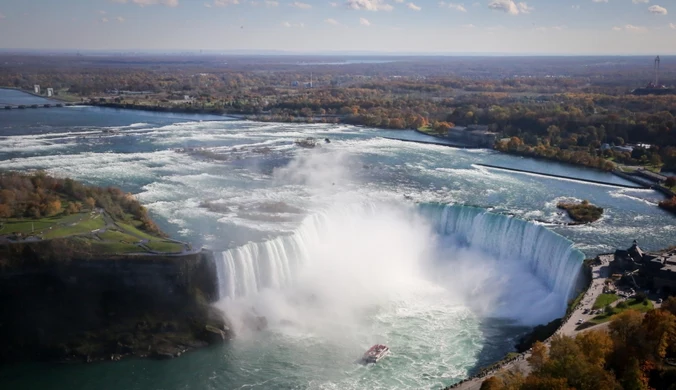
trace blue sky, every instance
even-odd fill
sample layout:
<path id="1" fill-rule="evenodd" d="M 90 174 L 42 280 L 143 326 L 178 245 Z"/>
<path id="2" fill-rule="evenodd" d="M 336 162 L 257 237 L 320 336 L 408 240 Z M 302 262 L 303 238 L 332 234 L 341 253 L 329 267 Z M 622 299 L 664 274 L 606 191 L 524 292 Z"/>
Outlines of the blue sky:
<path id="1" fill-rule="evenodd" d="M 0 48 L 102 50 L 274 50 L 311 52 L 334 51 L 459 53 L 568 54 L 676 54 L 676 0 L 455 0 L 451 1 L 425 0 L 176 0 L 0 0 Z"/>

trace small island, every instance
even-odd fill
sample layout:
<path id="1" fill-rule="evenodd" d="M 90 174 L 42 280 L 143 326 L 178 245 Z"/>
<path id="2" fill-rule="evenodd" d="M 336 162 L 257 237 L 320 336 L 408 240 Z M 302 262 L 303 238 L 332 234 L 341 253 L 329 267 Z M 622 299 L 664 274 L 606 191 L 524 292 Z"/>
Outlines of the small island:
<path id="1" fill-rule="evenodd" d="M 595 206 L 586 200 L 581 201 L 583 202 L 577 203 L 559 202 L 556 207 L 566 211 L 575 224 L 582 224 L 591 223 L 600 219 L 603 213 L 603 208 Z"/>
<path id="2" fill-rule="evenodd" d="M 672 197 L 672 198 L 665 200 L 659 202 L 659 207 L 665 210 L 673 213 L 676 214 L 676 196 Z"/>
<path id="3" fill-rule="evenodd" d="M 82 361 L 119 360 L 128 356 L 158 358 L 177 357 L 189 350 L 228 340 L 233 336 L 223 313 L 211 305 L 219 299 L 217 273 L 211 251 L 193 250 L 190 244 L 168 238 L 150 218 L 146 209 L 131 195 L 117 188 L 87 186 L 71 179 L 51 177 L 42 172 L 30 173 L 0 172 L 0 346 L 0 364 L 22 361 Z"/>

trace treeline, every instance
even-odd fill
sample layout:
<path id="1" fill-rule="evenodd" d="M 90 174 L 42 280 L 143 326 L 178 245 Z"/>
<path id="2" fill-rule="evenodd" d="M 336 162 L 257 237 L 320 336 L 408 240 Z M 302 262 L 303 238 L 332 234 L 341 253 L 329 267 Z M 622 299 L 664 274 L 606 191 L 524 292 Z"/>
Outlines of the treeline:
<path id="1" fill-rule="evenodd" d="M 532 371 L 527 375 L 513 371 L 504 372 L 485 380 L 481 387 L 482 390 L 613 390 L 617 389 L 636 390 L 661 389 L 670 390 L 676 389 L 676 325 L 676 297 L 672 297 L 665 301 L 660 309 L 651 310 L 644 315 L 636 311 L 628 310 L 618 314 L 610 324 L 608 331 L 603 330 L 582 332 L 575 337 L 555 336 L 548 347 L 539 341 L 533 346 L 531 356 L 528 360 Z"/>
<path id="2" fill-rule="evenodd" d="M 134 219 L 141 221 L 141 228 L 151 233 L 162 234 L 160 230 L 148 215 L 147 209 L 140 204 L 132 195 L 114 187 L 106 187 L 86 186 L 69 178 L 57 178 L 49 176 L 43 172 L 28 174 L 13 172 L 0 172 L 0 218 L 38 218 L 54 216 L 62 213 L 67 214 L 75 213 L 87 210 L 92 210 L 96 207 L 102 208 L 115 219 L 122 221 Z"/>

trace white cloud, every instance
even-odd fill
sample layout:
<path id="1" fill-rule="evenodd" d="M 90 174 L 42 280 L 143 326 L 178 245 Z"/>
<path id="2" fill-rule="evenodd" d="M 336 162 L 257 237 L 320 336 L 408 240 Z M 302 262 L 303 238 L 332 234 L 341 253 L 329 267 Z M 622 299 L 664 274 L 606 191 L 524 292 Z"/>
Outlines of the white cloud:
<path id="1" fill-rule="evenodd" d="M 394 0 L 395 3 L 399 3 L 400 4 L 404 3 L 405 0 Z"/>
<path id="2" fill-rule="evenodd" d="M 204 3 L 204 6 L 208 8 L 211 8 L 212 7 L 210 3 Z"/>
<path id="3" fill-rule="evenodd" d="M 635 32 L 643 32 L 647 31 L 647 28 L 641 26 L 637 26 L 629 24 L 628 24 L 624 26 L 624 28 L 626 31 Z"/>
<path id="4" fill-rule="evenodd" d="M 488 4 L 488 8 L 493 10 L 502 11 L 511 15 L 517 15 L 520 13 L 527 14 L 534 10 L 534 7 L 528 6 L 526 2 L 521 2 L 517 3 L 513 0 L 493 0 Z"/>
<path id="5" fill-rule="evenodd" d="M 328 19 L 326 19 L 325 22 L 332 25 L 337 26 L 341 25 L 337 20 L 330 18 Z"/>
<path id="6" fill-rule="evenodd" d="M 645 4 L 649 3 L 649 0 L 633 0 L 631 1 L 635 4 L 641 4 L 641 3 Z"/>
<path id="7" fill-rule="evenodd" d="M 265 0 L 265 2 L 264 2 L 267 7 L 275 7 L 279 6 L 279 2 L 275 0 Z"/>
<path id="8" fill-rule="evenodd" d="M 648 8 L 649 12 L 659 15 L 667 15 L 668 13 L 667 9 L 658 5 L 653 5 Z"/>
<path id="9" fill-rule="evenodd" d="M 592 2 L 597 3 L 608 3 L 608 0 L 592 0 Z"/>
<path id="10" fill-rule="evenodd" d="M 536 31 L 543 32 L 554 30 L 555 31 L 561 31 L 565 29 L 566 27 L 565 25 L 561 25 L 559 26 L 555 26 L 549 27 L 543 26 L 535 28 Z"/>
<path id="11" fill-rule="evenodd" d="M 365 26 L 370 26 L 371 24 L 368 20 L 362 17 L 359 19 L 360 25 Z"/>
<path id="12" fill-rule="evenodd" d="M 438 6 L 451 9 L 462 12 L 467 12 L 467 10 L 462 3 L 458 4 L 459 3 L 445 3 L 444 1 L 440 1 Z"/>
<path id="13" fill-rule="evenodd" d="M 235 5 L 240 4 L 239 0 L 214 0 L 213 3 L 214 6 L 221 7 L 226 7 L 230 5 Z"/>
<path id="14" fill-rule="evenodd" d="M 345 4 L 348 8 L 356 10 L 381 11 L 390 11 L 394 8 L 383 0 L 347 0 Z"/>
<path id="15" fill-rule="evenodd" d="M 105 11 L 101 10 L 97 12 L 102 15 L 106 15 L 108 13 Z"/>
<path id="16" fill-rule="evenodd" d="M 464 24 L 466 25 L 461 25 L 462 28 L 473 28 L 477 27 L 473 24 Z"/>
<path id="17" fill-rule="evenodd" d="M 422 8 L 411 2 L 407 4 L 407 6 L 408 8 L 413 10 L 416 11 L 420 11 Z"/>
<path id="18" fill-rule="evenodd" d="M 158 5 L 162 5 L 170 7 L 175 7 L 179 5 L 179 0 L 111 0 L 112 2 L 124 4 L 129 3 L 133 3 L 143 7 L 143 6 Z"/>
<path id="19" fill-rule="evenodd" d="M 517 5 L 521 13 L 527 14 L 534 10 L 534 7 L 528 6 L 526 2 L 519 2 Z"/>
<path id="20" fill-rule="evenodd" d="M 292 3 L 289 3 L 289 6 L 301 9 L 308 9 L 312 8 L 312 4 L 311 6 L 310 4 L 297 1 L 296 1 Z"/>
<path id="21" fill-rule="evenodd" d="M 575 10 L 580 10 L 580 5 L 572 5 L 572 9 Z"/>
<path id="22" fill-rule="evenodd" d="M 670 23 L 669 26 L 670 28 L 676 30 L 676 24 L 672 23 Z"/>
<path id="23" fill-rule="evenodd" d="M 120 23 L 124 23 L 126 21 L 125 18 L 124 18 L 120 16 L 119 16 L 115 19 Z"/>
<path id="24" fill-rule="evenodd" d="M 290 28 L 304 28 L 304 23 L 291 23 L 287 21 L 288 22 L 284 22 L 281 24 L 283 27 Z"/>
<path id="25" fill-rule="evenodd" d="M 100 21 L 103 23 L 108 23 L 109 21 L 108 19 L 104 17 L 105 18 L 101 18 Z"/>
<path id="26" fill-rule="evenodd" d="M 623 29 L 620 27 L 615 26 L 611 28 L 613 29 L 611 30 L 616 31 L 620 31 Z"/>
<path id="27" fill-rule="evenodd" d="M 329 2 L 329 5 L 332 7 L 337 7 L 339 4 L 336 2 Z"/>

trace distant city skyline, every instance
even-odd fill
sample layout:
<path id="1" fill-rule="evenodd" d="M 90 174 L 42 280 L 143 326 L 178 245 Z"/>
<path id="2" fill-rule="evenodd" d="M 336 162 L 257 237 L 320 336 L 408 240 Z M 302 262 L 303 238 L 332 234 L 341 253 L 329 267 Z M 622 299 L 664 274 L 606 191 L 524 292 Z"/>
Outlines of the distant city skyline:
<path id="1" fill-rule="evenodd" d="M 425 53 L 587 55 L 676 54 L 676 4 L 671 0 L 533 0 L 525 1 L 507 0 L 451 1 L 413 0 L 338 0 L 332 1 L 218 0 L 5 0 L 0 3 L 0 49 L 139 51 L 275 51 L 305 53 L 324 52 Z"/>

